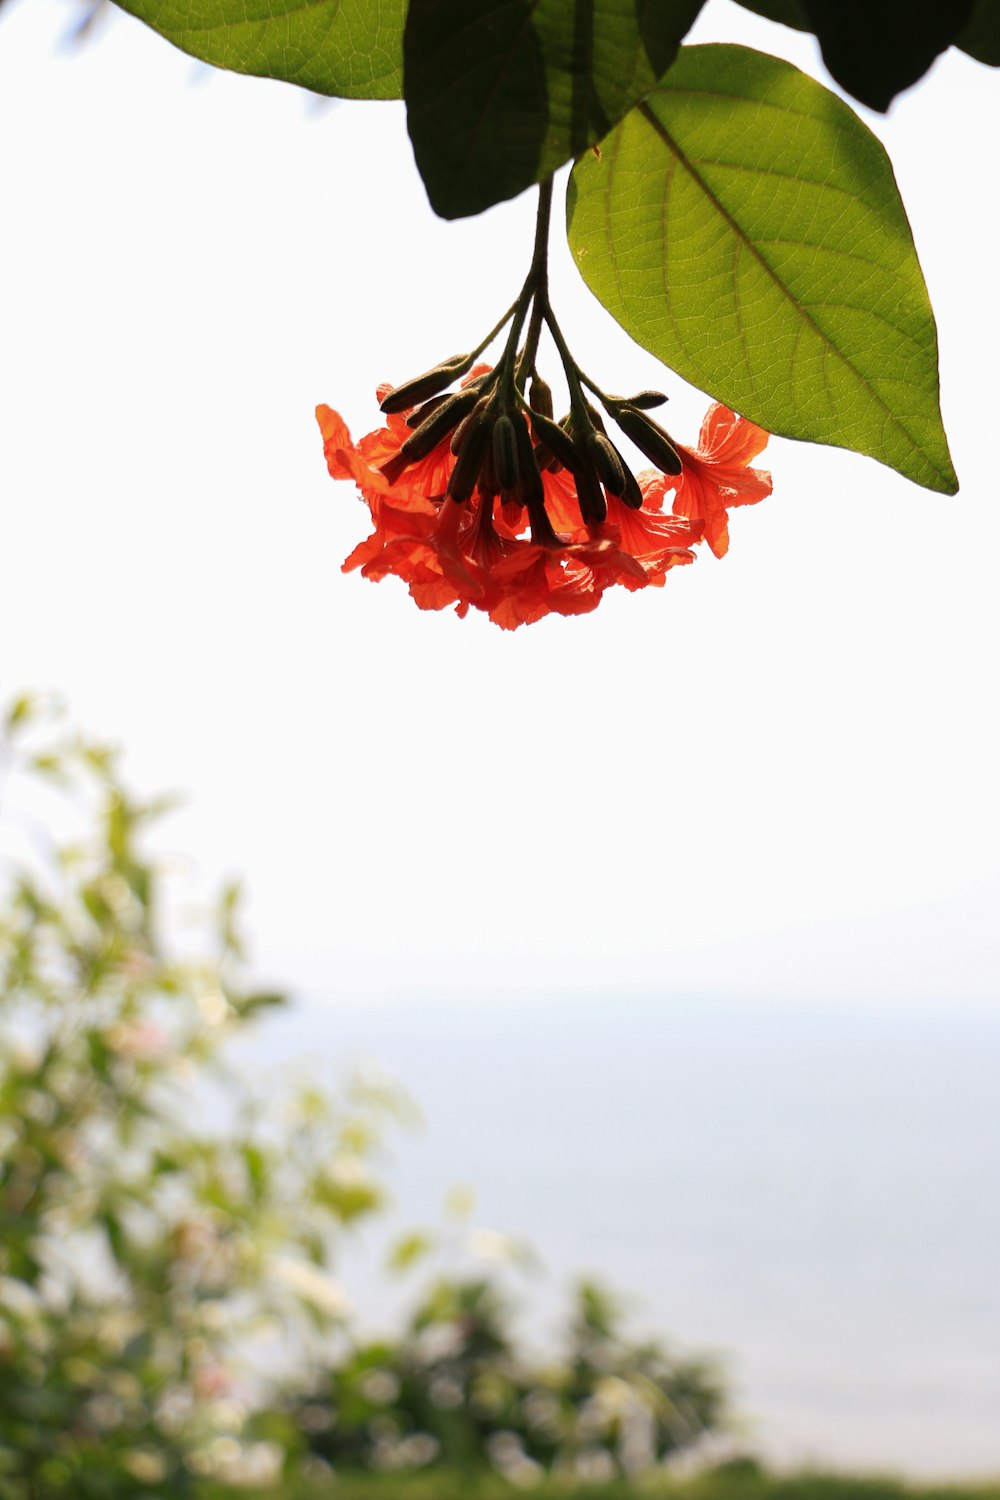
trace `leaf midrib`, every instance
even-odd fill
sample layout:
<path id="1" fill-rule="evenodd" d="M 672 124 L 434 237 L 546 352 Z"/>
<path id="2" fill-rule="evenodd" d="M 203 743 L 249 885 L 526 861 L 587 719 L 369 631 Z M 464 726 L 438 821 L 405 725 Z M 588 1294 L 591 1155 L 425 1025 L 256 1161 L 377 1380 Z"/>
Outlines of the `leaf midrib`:
<path id="1" fill-rule="evenodd" d="M 902 434 L 914 452 L 920 456 L 933 472 L 950 486 L 952 475 L 938 466 L 901 420 L 894 414 L 878 391 L 867 378 L 837 347 L 825 332 L 796 299 L 781 278 L 680 147 L 668 129 L 652 110 L 647 101 L 642 101 L 637 110 L 680 163 L 731 229 L 738 241 L 744 245 L 786 299 L 813 330 L 829 353 L 833 353 L 856 377 L 893 426 Z"/>

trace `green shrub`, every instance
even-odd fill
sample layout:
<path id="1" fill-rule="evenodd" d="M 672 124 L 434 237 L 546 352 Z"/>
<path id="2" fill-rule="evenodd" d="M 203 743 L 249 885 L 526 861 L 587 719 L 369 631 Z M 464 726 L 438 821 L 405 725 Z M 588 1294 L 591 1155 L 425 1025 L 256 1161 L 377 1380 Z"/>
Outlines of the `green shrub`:
<path id="1" fill-rule="evenodd" d="M 267 1112 L 222 1062 L 225 1041 L 259 1014 L 284 1004 L 282 996 L 255 992 L 246 986 L 234 887 L 190 925 L 169 916 L 171 885 L 163 864 L 148 852 L 148 835 L 168 804 L 134 800 L 121 781 L 116 754 L 68 732 L 59 716 L 23 699 L 8 712 L 0 769 L 8 804 L 12 782 L 27 777 L 33 817 L 19 829 L 5 809 L 5 833 L 22 848 L 0 877 L 0 1492 L 2 1500 L 188 1495 L 201 1474 L 272 1473 L 285 1450 L 247 1441 L 249 1413 L 275 1394 L 259 1368 L 330 1358 L 342 1311 L 330 1261 L 341 1226 L 376 1211 L 382 1198 L 368 1160 L 391 1099 L 362 1091 L 339 1101 L 316 1089 L 299 1089 L 269 1102 Z"/>

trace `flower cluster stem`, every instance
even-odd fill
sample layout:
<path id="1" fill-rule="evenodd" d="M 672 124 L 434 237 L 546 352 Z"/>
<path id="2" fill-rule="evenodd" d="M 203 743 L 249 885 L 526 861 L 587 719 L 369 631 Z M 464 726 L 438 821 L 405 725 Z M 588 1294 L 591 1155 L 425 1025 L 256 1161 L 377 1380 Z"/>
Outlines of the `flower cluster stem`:
<path id="1" fill-rule="evenodd" d="M 513 319 L 499 366 L 500 373 L 498 392 L 512 407 L 515 403 L 515 393 L 533 364 L 545 305 L 547 301 L 548 267 L 548 246 L 554 181 L 550 178 L 540 185 L 535 234 L 531 263 L 513 312 Z M 517 358 L 517 344 L 530 307 L 531 316 L 526 344 L 521 356 Z"/>
<path id="2" fill-rule="evenodd" d="M 546 295 L 544 301 L 542 316 L 556 346 L 566 377 L 569 390 L 571 406 L 577 416 L 585 419 L 586 401 L 581 382 L 588 384 L 579 369 L 562 333 Z"/>
<path id="3" fill-rule="evenodd" d="M 520 299 L 516 299 L 490 331 L 480 342 L 471 353 L 470 358 L 474 361 L 494 340 L 517 312 Z"/>

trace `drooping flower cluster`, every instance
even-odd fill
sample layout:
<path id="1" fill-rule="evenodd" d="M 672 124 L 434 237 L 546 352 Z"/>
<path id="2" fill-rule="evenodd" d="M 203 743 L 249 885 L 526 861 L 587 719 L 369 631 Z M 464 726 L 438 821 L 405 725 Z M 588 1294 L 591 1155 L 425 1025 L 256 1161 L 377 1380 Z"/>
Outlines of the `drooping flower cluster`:
<path id="1" fill-rule="evenodd" d="M 392 573 L 405 581 L 415 602 L 424 609 L 480 609 L 503 628 L 512 629 L 551 614 L 590 613 L 613 584 L 631 591 L 663 584 L 670 568 L 694 561 L 693 549 L 703 538 L 718 557 L 728 549 L 728 509 L 762 499 L 771 489 L 771 476 L 748 465 L 767 443 L 767 433 L 716 402 L 706 414 L 697 450 L 685 449 L 648 413 L 668 397 L 650 389 L 629 397 L 608 395 L 574 360 L 549 298 L 547 248 L 554 186 L 551 177 L 540 185 L 534 248 L 526 277 L 516 301 L 471 352 L 454 355 L 397 387 L 381 386 L 377 396 L 388 423 L 355 443 L 340 415 L 325 405 L 316 408 L 330 475 L 354 481 L 370 512 L 375 530 L 348 556 L 343 569 L 358 568 L 374 582 Z M 569 409 L 560 421 L 554 420 L 551 389 L 537 371 L 540 337 L 545 330 L 555 346 L 568 387 Z M 606 425 L 614 425 L 655 468 L 635 476 Z M 475 362 L 506 327 L 504 347 L 495 368 Z M 667 492 L 673 495 L 672 512 L 664 510 Z"/>
<path id="2" fill-rule="evenodd" d="M 507 630 L 551 614 L 576 615 L 594 610 L 608 587 L 619 584 L 629 590 L 662 585 L 670 568 L 694 561 L 693 547 L 704 538 L 718 557 L 726 552 L 728 509 L 762 499 L 771 489 L 770 475 L 747 466 L 767 443 L 767 433 L 717 403 L 707 411 L 696 451 L 675 443 L 642 409 L 666 399 L 650 392 L 627 401 L 602 398 L 621 429 L 660 467 L 632 476 L 592 406 L 578 401 L 578 420 L 552 421 L 547 387 L 535 377 L 530 404 L 497 403 L 495 374 L 483 365 L 469 372 L 460 392 L 450 397 L 436 393 L 422 401 L 421 378 L 397 390 L 385 385 L 378 392 L 388 423 L 354 443 L 340 414 L 325 405 L 316 408 L 329 472 L 336 479 L 353 479 L 370 511 L 375 531 L 355 548 L 343 566 L 376 581 L 392 573 L 404 580 L 421 609 L 455 608 L 463 617 L 472 605 Z M 446 372 L 452 380 L 463 372 L 457 360 Z M 663 509 L 667 492 L 673 493 L 672 514 Z"/>

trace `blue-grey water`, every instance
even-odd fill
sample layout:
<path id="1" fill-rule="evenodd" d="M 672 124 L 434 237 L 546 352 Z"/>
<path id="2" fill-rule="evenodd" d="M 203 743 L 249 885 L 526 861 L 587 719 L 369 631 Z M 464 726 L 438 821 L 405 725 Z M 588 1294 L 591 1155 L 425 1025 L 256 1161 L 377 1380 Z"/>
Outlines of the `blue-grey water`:
<path id="1" fill-rule="evenodd" d="M 388 1169 L 395 1201 L 393 1227 L 442 1223 L 442 1200 L 459 1183 L 477 1191 L 473 1221 L 531 1241 L 547 1269 L 518 1286 L 528 1335 L 544 1344 L 572 1279 L 588 1273 L 628 1293 L 635 1329 L 661 1331 L 686 1347 L 719 1351 L 728 1362 L 747 1439 L 779 1462 L 812 1461 L 929 1474 L 1000 1474 L 1000 1014 L 966 1010 L 736 1004 L 681 1005 L 649 999 L 414 996 L 343 1003 L 316 999 L 261 1027 L 242 1053 L 255 1070 L 301 1055 L 326 1078 L 374 1060 L 412 1092 L 426 1119 L 420 1131 L 395 1138 Z M 385 1231 L 355 1239 L 342 1256 L 344 1286 L 370 1327 L 389 1327 L 406 1293 L 389 1287 L 381 1268 Z"/>

